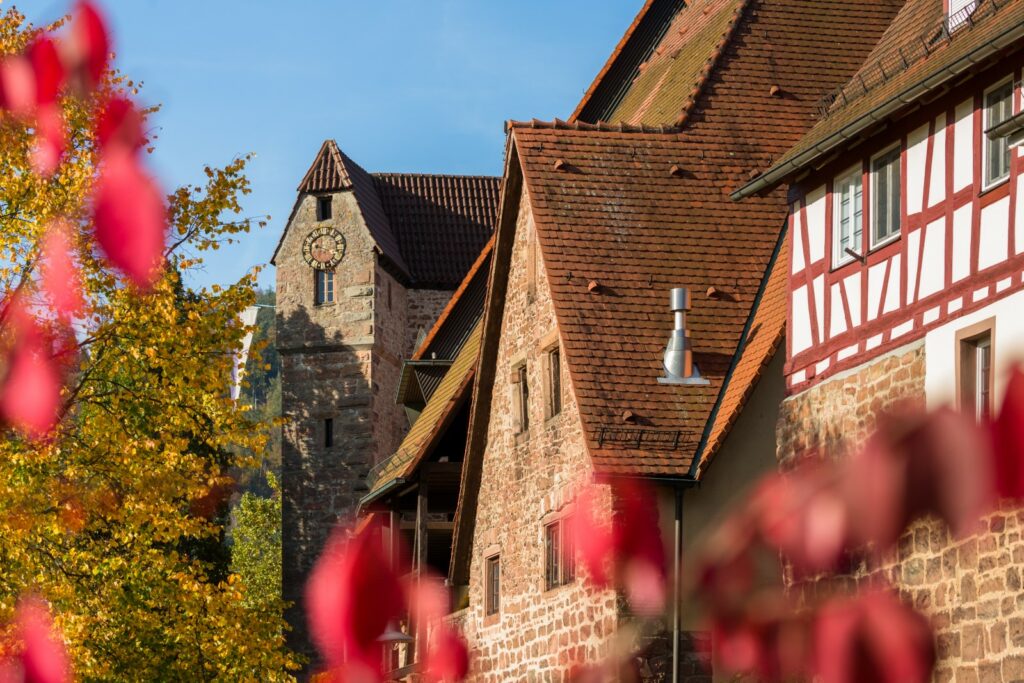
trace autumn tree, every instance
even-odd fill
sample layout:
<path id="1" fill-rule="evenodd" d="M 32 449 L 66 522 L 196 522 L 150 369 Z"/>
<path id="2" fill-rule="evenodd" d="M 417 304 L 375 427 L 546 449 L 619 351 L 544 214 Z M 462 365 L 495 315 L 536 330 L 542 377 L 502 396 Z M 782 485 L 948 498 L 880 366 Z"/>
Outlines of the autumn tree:
<path id="1" fill-rule="evenodd" d="M 263 453 L 267 430 L 228 395 L 228 380 L 244 332 L 239 313 L 254 302 L 255 273 L 224 287 L 195 288 L 192 284 L 206 252 L 225 246 L 260 222 L 240 216 L 240 198 L 249 192 L 245 157 L 206 171 L 204 184 L 179 188 L 161 202 L 169 232 L 158 237 L 156 260 L 149 258 L 153 237 L 142 229 L 106 234 L 126 201 L 137 216 L 153 207 L 144 204 L 153 185 L 135 162 L 148 151 L 144 121 L 129 102 L 137 93 L 133 82 L 105 70 L 92 88 L 54 98 L 52 108 L 21 116 L 14 106 L 17 68 L 0 69 L 0 329 L 4 353 L 2 406 L 10 428 L 0 444 L 0 623 L 10 622 L 21 596 L 33 594 L 46 601 L 65 640 L 76 675 L 85 680 L 284 680 L 295 664 L 283 646 L 284 625 L 279 601 L 246 602 L 247 588 L 215 552 L 225 531 L 222 522 L 230 468 L 256 465 L 238 453 Z M 51 426 L 22 410 L 27 397 L 11 390 L 21 376 L 21 358 L 60 372 L 58 409 Z M 33 55 L 48 41 L 13 8 L 0 15 L 0 55 Z M 71 292 L 56 284 L 51 273 L 72 274 L 78 281 Z M 44 111 L 58 115 L 59 133 L 47 136 Z M 26 356 L 17 355 L 27 339 L 44 339 Z M 36 92 L 42 92 L 45 69 L 37 69 Z M 41 157 L 48 140 L 58 149 Z M 56 234 L 63 250 L 51 250 Z M 69 30 L 56 24 L 46 32 Z"/>
<path id="2" fill-rule="evenodd" d="M 231 557 L 231 571 L 239 576 L 245 588 L 245 603 L 251 606 L 276 605 L 281 595 L 282 569 L 282 534 L 281 517 L 282 511 L 280 487 L 274 474 L 269 471 L 266 476 L 272 493 L 269 497 L 262 497 L 250 492 L 244 493 L 233 513 Z"/>

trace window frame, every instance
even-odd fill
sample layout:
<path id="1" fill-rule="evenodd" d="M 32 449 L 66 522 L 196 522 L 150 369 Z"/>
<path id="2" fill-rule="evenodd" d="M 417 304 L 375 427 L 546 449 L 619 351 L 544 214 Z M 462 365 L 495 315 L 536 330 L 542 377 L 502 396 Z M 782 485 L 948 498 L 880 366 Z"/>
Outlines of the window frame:
<path id="1" fill-rule="evenodd" d="M 314 306 L 321 306 L 334 303 L 334 270 L 320 269 L 314 271 Z M 325 278 L 322 291 L 321 289 L 321 277 Z"/>
<path id="2" fill-rule="evenodd" d="M 544 350 L 545 366 L 545 418 L 549 420 L 560 415 L 562 411 L 562 379 L 561 374 L 562 370 L 560 345 L 556 343 Z"/>
<path id="3" fill-rule="evenodd" d="M 331 195 L 318 195 L 316 198 L 316 218 L 317 222 L 324 222 L 332 219 L 333 215 L 333 203 Z M 326 211 L 324 210 L 326 206 Z"/>
<path id="4" fill-rule="evenodd" d="M 513 398 L 515 405 L 515 435 L 519 437 L 529 432 L 530 423 L 529 414 L 529 387 L 527 362 L 523 361 L 514 365 L 512 369 L 513 381 Z"/>
<path id="5" fill-rule="evenodd" d="M 864 245 L 864 173 L 863 164 L 858 164 L 837 175 L 833 178 L 831 196 L 832 194 L 832 270 L 836 270 L 858 259 L 841 249 L 841 195 L 837 188 L 846 181 L 855 178 L 859 181 L 861 188 L 861 219 L 860 252 L 863 257 Z"/>
<path id="6" fill-rule="evenodd" d="M 501 568 L 500 553 L 494 553 L 484 558 L 484 613 L 485 617 L 496 617 L 500 615 L 501 601 Z M 493 576 L 492 572 L 497 572 Z"/>
<path id="7" fill-rule="evenodd" d="M 576 578 L 576 570 L 575 551 L 567 527 L 569 516 L 563 516 L 542 525 L 544 556 L 544 592 L 555 590 L 561 587 L 574 583 Z M 557 544 L 557 548 L 552 548 L 552 537 Z"/>
<path id="8" fill-rule="evenodd" d="M 903 151 L 902 142 L 898 142 L 884 149 L 870 158 L 869 163 L 870 194 L 868 198 L 869 212 L 869 251 L 882 247 L 899 239 L 902 234 L 903 200 L 902 187 Z M 898 209 L 897 223 L 895 231 L 882 238 L 876 240 L 876 228 L 878 224 L 878 218 L 876 201 L 878 196 L 879 174 L 875 167 L 876 162 L 889 155 L 897 151 L 895 162 L 897 167 L 896 173 L 897 187 L 896 197 Z M 863 243 L 863 224 L 862 226 L 862 245 Z"/>
<path id="9" fill-rule="evenodd" d="M 1012 172 L 1012 151 L 1009 147 L 1009 140 L 1005 138 L 991 139 L 984 133 L 996 125 L 990 118 L 990 106 L 987 100 L 991 94 L 1009 85 L 1009 113 L 1007 119 L 1014 115 L 1014 102 L 1016 89 L 1013 77 L 1008 76 L 983 91 L 982 98 L 982 176 L 981 180 L 983 193 L 1008 181 Z M 995 179 L 990 179 L 988 174 L 991 151 L 995 145 L 1006 145 L 1006 162 L 1007 170 L 1005 174 Z"/>
<path id="10" fill-rule="evenodd" d="M 955 357 L 956 403 L 958 410 L 965 414 L 972 414 L 974 419 L 980 420 L 993 415 L 995 408 L 994 364 L 995 354 L 995 318 L 992 317 L 958 330 L 955 335 Z M 987 407 L 987 415 L 983 415 L 977 400 L 980 387 L 978 381 L 977 352 L 983 346 L 988 348 Z M 965 400 L 970 394 L 970 406 Z"/>

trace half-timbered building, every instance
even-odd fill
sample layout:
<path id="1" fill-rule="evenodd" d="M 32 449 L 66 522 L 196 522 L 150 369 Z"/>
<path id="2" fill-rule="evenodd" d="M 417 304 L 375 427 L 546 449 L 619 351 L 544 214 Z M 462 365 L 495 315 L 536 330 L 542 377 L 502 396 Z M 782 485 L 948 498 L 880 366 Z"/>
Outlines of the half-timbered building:
<path id="1" fill-rule="evenodd" d="M 785 365 L 786 393 L 778 429 L 779 459 L 786 463 L 812 450 L 833 453 L 857 446 L 881 413 L 906 402 L 919 407 L 951 405 L 983 419 L 993 412 L 1010 367 L 1024 355 L 1024 179 L 1021 155 L 1012 147 L 1019 136 L 1024 37 L 1024 3 L 1004 0 L 908 0 L 853 78 L 821 100 L 816 124 L 802 140 L 733 195 L 738 200 L 787 183 L 789 190 L 788 330 Z M 1020 563 L 1024 557 L 1018 513 L 998 513 L 987 521 L 991 532 L 956 542 L 938 524 L 920 523 L 902 541 L 897 555 L 877 566 L 860 566 L 858 574 L 884 574 L 931 617 L 937 629 L 940 661 L 936 680 L 1017 680 L 1024 676 Z"/>

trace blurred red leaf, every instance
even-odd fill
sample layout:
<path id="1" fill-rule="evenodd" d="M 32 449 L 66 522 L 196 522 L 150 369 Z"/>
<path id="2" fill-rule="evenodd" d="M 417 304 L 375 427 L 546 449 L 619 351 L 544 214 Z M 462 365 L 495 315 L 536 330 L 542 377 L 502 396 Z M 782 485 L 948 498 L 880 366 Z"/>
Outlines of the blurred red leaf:
<path id="1" fill-rule="evenodd" d="M 64 119 L 59 107 L 54 104 L 48 104 L 39 108 L 36 113 L 36 132 L 31 161 L 33 169 L 39 175 L 49 177 L 56 171 L 62 160 L 67 148 L 67 139 Z"/>
<path id="2" fill-rule="evenodd" d="M 825 605 L 818 614 L 815 626 L 815 670 L 821 683 L 924 683 L 930 679 L 935 660 L 935 650 L 930 627 L 923 617 L 885 591 L 876 591 L 851 598 L 839 599 Z"/>
<path id="3" fill-rule="evenodd" d="M 383 634 L 390 620 L 400 617 L 406 605 L 403 587 L 382 550 L 378 525 L 372 523 L 351 539 L 346 539 L 341 531 L 335 531 L 313 569 L 306 587 L 306 608 L 311 632 L 320 652 L 331 669 L 354 666 L 376 670 L 380 665 L 378 637 Z"/>
<path id="4" fill-rule="evenodd" d="M 116 96 L 109 99 L 104 105 L 101 111 L 96 124 L 96 136 L 98 145 L 102 149 L 108 146 L 119 146 L 127 150 L 133 151 L 139 149 L 146 141 L 143 130 L 143 121 L 142 116 L 132 101 L 124 97 Z"/>
<path id="5" fill-rule="evenodd" d="M 14 302 L 9 313 L 13 330 L 12 344 L 6 355 L 6 370 L 0 388 L 0 417 L 31 438 L 42 438 L 52 430 L 58 418 L 60 403 L 61 380 L 60 373 L 52 357 L 48 342 L 29 314 L 22 309 L 20 303 Z"/>
<path id="6" fill-rule="evenodd" d="M 1024 499 L 1024 373 L 1019 367 L 1015 367 L 1009 378 L 1005 395 L 998 415 L 991 424 L 991 433 L 995 491 L 998 496 L 1016 499 Z"/>
<path id="7" fill-rule="evenodd" d="M 457 683 L 463 681 L 469 673 L 469 655 L 468 648 L 465 642 L 449 625 L 441 623 L 434 627 L 430 634 L 427 650 L 423 667 L 425 680 L 440 683 Z"/>
<path id="8" fill-rule="evenodd" d="M 15 618 L 17 644 L 16 649 L 17 654 L 5 661 L 0 661 L 0 680 L 19 680 L 25 683 L 63 683 L 72 679 L 69 657 L 59 636 L 54 629 L 49 611 L 45 604 L 36 597 L 22 598 L 18 606 Z"/>
<path id="9" fill-rule="evenodd" d="M 36 84 L 32 66 L 28 59 L 21 55 L 12 55 L 0 59 L 0 107 L 6 109 L 19 116 L 27 116 L 31 114 L 36 104 Z"/>
<path id="10" fill-rule="evenodd" d="M 592 485 L 583 488 L 576 497 L 574 513 L 567 520 L 568 531 L 580 561 L 586 569 L 589 580 L 599 588 L 607 588 L 610 584 L 608 569 L 615 553 L 615 541 L 610 519 L 600 509 L 601 490 L 596 486 Z"/>
<path id="11" fill-rule="evenodd" d="M 68 50 L 67 59 L 69 63 L 69 70 L 75 72 L 82 88 L 88 91 L 95 89 L 107 68 L 110 52 L 110 39 L 106 21 L 94 3 L 83 0 L 78 2 L 73 13 L 70 34 L 67 46 Z"/>
<path id="12" fill-rule="evenodd" d="M 41 283 L 55 311 L 67 320 L 82 312 L 84 304 L 80 274 L 72 256 L 73 251 L 67 223 L 57 220 L 50 227 L 44 239 L 42 251 Z"/>
<path id="13" fill-rule="evenodd" d="M 892 546 L 911 521 L 926 515 L 935 515 L 944 521 L 955 534 L 962 535 L 975 529 L 980 516 L 990 507 L 992 489 L 988 443 L 979 427 L 967 418 L 949 409 L 941 409 L 925 415 L 899 414 L 885 419 L 863 449 L 848 461 L 841 478 L 851 510 L 851 518 L 859 544 L 871 544 L 881 553 Z"/>
<path id="14" fill-rule="evenodd" d="M 31 65 L 34 78 L 34 106 L 43 106 L 55 104 L 60 90 L 65 80 L 65 71 L 55 43 L 49 36 L 42 34 L 35 39 L 27 48 L 25 54 Z"/>
<path id="15" fill-rule="evenodd" d="M 157 279 L 163 259 L 167 218 L 164 201 L 156 184 L 144 171 L 134 153 L 118 148 L 111 148 L 105 156 L 95 190 L 93 209 L 96 239 L 109 261 L 137 285 L 145 289 L 151 287 Z"/>

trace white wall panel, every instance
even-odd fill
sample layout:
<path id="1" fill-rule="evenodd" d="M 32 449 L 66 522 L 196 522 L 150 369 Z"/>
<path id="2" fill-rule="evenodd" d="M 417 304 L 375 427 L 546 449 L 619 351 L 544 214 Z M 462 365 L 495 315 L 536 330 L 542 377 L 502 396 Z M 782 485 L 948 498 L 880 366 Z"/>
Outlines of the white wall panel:
<path id="1" fill-rule="evenodd" d="M 1017 177 L 1017 193 L 1015 211 L 1014 227 L 1015 237 L 1015 250 L 1017 254 L 1024 252 L 1024 174 Z"/>
<path id="2" fill-rule="evenodd" d="M 945 219 L 941 218 L 927 225 L 924 237 L 925 241 L 921 271 L 919 298 L 922 299 L 943 289 L 945 277 L 945 246 L 946 232 Z"/>
<path id="3" fill-rule="evenodd" d="M 830 288 L 831 304 L 831 309 L 829 329 L 828 334 L 829 338 L 834 337 L 841 334 L 847 330 L 845 314 L 845 309 L 840 291 L 841 283 L 833 283 Z"/>
<path id="4" fill-rule="evenodd" d="M 809 256 L 812 265 L 825 257 L 825 223 L 826 189 L 823 185 L 808 194 L 806 198 L 807 206 L 806 213 L 808 225 L 808 234 Z"/>
<path id="5" fill-rule="evenodd" d="M 876 318 L 878 313 L 881 309 L 881 302 L 882 290 L 887 266 L 885 262 L 871 266 L 868 273 L 868 300 L 866 303 L 866 319 L 870 321 Z"/>
<path id="6" fill-rule="evenodd" d="M 793 328 L 790 332 L 793 355 L 797 354 L 809 348 L 812 343 L 811 327 L 807 286 L 800 286 L 793 291 L 792 298 L 792 308 Z"/>
<path id="7" fill-rule="evenodd" d="M 824 276 L 820 275 L 812 281 L 813 289 L 813 293 L 816 310 L 817 323 L 817 327 L 819 334 L 823 334 L 824 330 L 824 312 L 825 308 L 824 303 Z"/>
<path id="8" fill-rule="evenodd" d="M 857 326 L 861 325 L 863 321 L 861 315 L 862 311 L 861 300 L 861 273 L 858 272 L 846 278 L 843 282 L 847 299 L 849 306 L 850 317 L 853 325 Z"/>
<path id="9" fill-rule="evenodd" d="M 907 163 L 907 208 L 908 214 L 915 214 L 922 211 L 924 187 L 925 169 L 927 154 L 928 131 L 930 127 L 926 124 L 909 133 L 908 140 Z"/>
<path id="10" fill-rule="evenodd" d="M 804 258 L 802 222 L 800 213 L 797 207 L 794 207 L 792 214 L 792 236 L 793 240 L 792 257 L 792 274 L 796 274 L 802 271 L 805 267 Z"/>
<path id="11" fill-rule="evenodd" d="M 968 204 L 954 211 L 953 220 L 953 228 L 952 281 L 956 282 L 970 275 L 970 263 L 972 236 L 971 226 L 972 218 L 972 205 Z"/>
<path id="12" fill-rule="evenodd" d="M 1008 254 L 1009 208 L 1009 196 L 1004 198 L 982 209 L 981 214 L 979 253 L 979 271 L 1005 261 Z"/>
<path id="13" fill-rule="evenodd" d="M 920 243 L 922 230 L 914 230 L 907 233 L 908 281 L 908 285 L 906 295 L 906 303 L 909 304 L 916 300 L 914 288 L 917 280 L 916 276 L 919 266 Z"/>
<path id="14" fill-rule="evenodd" d="M 936 132 L 934 136 L 933 149 L 933 159 L 930 172 L 929 195 L 929 206 L 933 206 L 945 200 L 946 174 L 946 117 L 944 113 L 936 118 L 935 125 Z"/>
<path id="15" fill-rule="evenodd" d="M 974 156 L 973 147 L 973 128 L 974 102 L 973 98 L 958 105 L 955 110 L 954 157 L 954 192 L 970 185 L 973 181 Z"/>
<path id="16" fill-rule="evenodd" d="M 892 263 L 883 311 L 883 314 L 897 310 L 900 305 L 900 291 L 902 279 L 901 270 L 901 255 L 896 255 L 891 258 Z"/>

